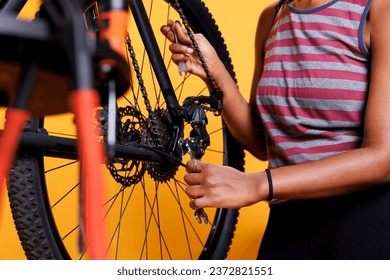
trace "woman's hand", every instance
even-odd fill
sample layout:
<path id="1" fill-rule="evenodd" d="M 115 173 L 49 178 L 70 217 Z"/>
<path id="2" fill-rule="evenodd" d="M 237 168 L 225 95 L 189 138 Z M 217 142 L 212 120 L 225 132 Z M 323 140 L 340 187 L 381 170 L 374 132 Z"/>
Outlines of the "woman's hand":
<path id="1" fill-rule="evenodd" d="M 263 192 L 262 182 L 266 182 L 266 178 L 264 172 L 251 174 L 241 172 L 231 167 L 212 164 L 194 160 L 190 160 L 186 166 L 187 173 L 184 178 L 185 182 L 189 185 L 186 191 L 188 196 L 192 199 L 189 206 L 194 209 L 207 207 L 224 208 L 233 208 L 235 209 L 251 205 L 265 199 L 268 194 L 268 186 Z"/>
<path id="2" fill-rule="evenodd" d="M 172 42 L 169 48 L 172 53 L 172 59 L 177 65 L 180 62 L 185 62 L 186 66 L 188 72 L 197 76 L 207 82 L 207 77 L 201 62 L 198 57 L 189 36 L 183 29 L 180 24 L 171 20 L 168 20 L 167 25 L 161 26 L 161 31 L 168 40 Z M 195 39 L 210 72 L 211 74 L 223 64 L 212 46 L 202 34 L 194 34 Z M 175 36 L 176 34 L 179 44 L 176 40 Z"/>

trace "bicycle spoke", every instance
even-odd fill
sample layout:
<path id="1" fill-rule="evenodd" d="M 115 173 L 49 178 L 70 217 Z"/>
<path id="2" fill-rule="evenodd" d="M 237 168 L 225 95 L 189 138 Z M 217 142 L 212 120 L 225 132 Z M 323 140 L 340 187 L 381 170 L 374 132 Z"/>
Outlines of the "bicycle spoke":
<path id="1" fill-rule="evenodd" d="M 56 167 L 46 170 L 45 173 L 49 173 L 57 170 L 66 167 L 79 163 L 79 161 L 77 160 L 70 162 Z"/>
<path id="2" fill-rule="evenodd" d="M 56 207 L 56 205 L 57 205 L 70 194 L 77 188 L 80 186 L 80 183 L 78 183 L 67 192 L 59 199 L 55 202 L 53 203 L 51 207 L 52 209 Z"/>
<path id="3" fill-rule="evenodd" d="M 184 218 L 184 211 L 182 210 L 182 206 L 179 193 L 178 191 L 177 184 L 175 184 L 175 188 L 178 202 L 178 206 L 180 210 L 181 218 L 183 229 L 185 233 L 186 241 L 187 246 L 189 255 L 191 260 L 193 259 L 190 243 L 190 241 L 188 235 L 186 224 Z"/>
<path id="4" fill-rule="evenodd" d="M 72 229 L 66 234 L 62 237 L 62 240 L 67 240 L 65 239 L 69 236 L 78 229 L 79 229 L 80 226 L 78 225 L 76 226 Z"/>
<path id="5" fill-rule="evenodd" d="M 147 248 L 147 244 L 148 236 L 152 219 L 152 217 L 155 222 L 158 230 L 160 240 L 162 240 L 162 244 L 163 244 L 165 249 L 166 249 L 170 259 L 172 259 L 169 249 L 165 241 L 165 239 L 162 233 L 159 220 L 156 216 L 154 209 L 155 204 L 158 198 L 156 190 L 155 195 L 153 199 L 153 203 L 151 205 L 149 198 L 146 191 L 146 187 L 144 185 L 142 186 L 144 193 L 144 205 L 145 227 L 145 237 L 141 254 L 141 258 L 142 256 L 145 248 Z M 148 216 L 146 213 L 148 208 L 150 210 L 150 214 Z M 161 245 L 160 243 L 160 247 L 161 249 Z M 148 218 L 146 217 L 149 216 Z"/>
<path id="6" fill-rule="evenodd" d="M 115 259 L 118 259 L 119 247 L 120 241 L 119 243 L 120 237 L 121 223 L 123 216 L 123 212 L 124 212 L 123 208 L 124 192 L 121 192 L 120 208 L 119 213 L 119 218 L 117 228 L 117 235 L 116 233 L 117 238 L 115 252 Z M 113 236 L 114 238 L 114 233 Z"/>
<path id="7" fill-rule="evenodd" d="M 198 232 L 195 226 L 194 225 L 195 221 L 191 216 L 191 219 L 188 217 L 187 212 L 181 205 L 180 201 L 179 200 L 175 195 L 173 191 L 170 186 L 170 190 L 172 194 L 178 203 L 179 208 L 181 213 L 184 215 L 185 219 L 190 226 L 193 232 L 197 238 L 199 242 L 203 247 L 204 243 L 202 240 L 202 239 L 198 233 Z M 179 181 L 175 180 L 175 184 L 178 185 L 181 190 L 185 193 L 185 190 L 183 186 Z M 207 226 L 212 227 L 212 223 Z M 175 187 L 176 189 L 176 186 Z"/>

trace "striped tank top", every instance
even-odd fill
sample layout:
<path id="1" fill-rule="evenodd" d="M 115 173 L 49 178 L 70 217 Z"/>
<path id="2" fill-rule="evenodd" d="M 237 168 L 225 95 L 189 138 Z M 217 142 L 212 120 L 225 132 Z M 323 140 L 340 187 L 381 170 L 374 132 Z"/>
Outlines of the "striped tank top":
<path id="1" fill-rule="evenodd" d="M 326 5 L 308 10 L 300 10 L 287 3 L 283 4 L 276 16 L 265 46 L 265 57 L 263 73 L 257 88 L 257 105 L 266 132 L 267 150 L 270 168 L 275 167 L 310 162 L 360 147 L 363 136 L 363 125 L 369 82 L 369 53 L 365 46 L 363 36 L 363 28 L 372 0 L 334 0 Z"/>

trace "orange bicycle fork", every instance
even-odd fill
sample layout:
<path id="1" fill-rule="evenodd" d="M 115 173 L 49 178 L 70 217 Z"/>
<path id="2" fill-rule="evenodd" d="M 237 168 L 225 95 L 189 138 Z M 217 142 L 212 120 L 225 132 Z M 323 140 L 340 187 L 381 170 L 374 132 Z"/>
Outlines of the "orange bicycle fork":
<path id="1" fill-rule="evenodd" d="M 94 123 L 94 110 L 99 104 L 99 95 L 95 90 L 89 89 L 79 89 L 71 93 L 70 98 L 71 107 L 75 115 L 76 121 L 80 164 L 81 192 L 80 192 L 82 204 L 80 205 L 81 219 L 81 234 L 83 238 L 83 245 L 88 251 L 89 258 L 94 259 L 107 259 L 106 252 L 107 248 L 106 241 L 103 209 L 104 199 L 104 179 L 101 171 L 104 160 L 104 149 L 103 144 L 97 141 Z"/>

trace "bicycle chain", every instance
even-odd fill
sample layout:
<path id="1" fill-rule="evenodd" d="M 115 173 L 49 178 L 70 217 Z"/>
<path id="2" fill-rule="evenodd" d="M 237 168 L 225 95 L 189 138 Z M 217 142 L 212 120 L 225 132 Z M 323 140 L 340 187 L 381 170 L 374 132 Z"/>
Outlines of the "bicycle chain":
<path id="1" fill-rule="evenodd" d="M 136 58 L 135 52 L 133 47 L 131 41 L 129 34 L 127 32 L 126 38 L 126 42 L 130 57 L 131 58 L 134 69 L 140 88 L 143 99 L 144 97 L 144 102 L 149 115 L 151 114 L 153 110 L 151 106 L 150 100 L 149 100 L 145 85 L 140 68 L 138 62 Z"/>
<path id="2" fill-rule="evenodd" d="M 189 25 L 188 21 L 181 7 L 179 0 L 172 0 L 177 11 L 180 17 L 190 39 L 196 54 L 198 57 L 206 74 L 207 79 L 212 89 L 210 93 L 210 98 L 215 99 L 209 103 L 217 103 L 216 108 L 210 106 L 209 107 L 202 105 L 202 108 L 209 111 L 214 112 L 215 115 L 220 115 L 222 108 L 222 95 L 215 81 L 212 77 L 205 60 L 202 54 L 198 44 L 196 41 L 194 34 L 191 29 Z M 207 102 L 202 103 L 208 103 Z"/>

